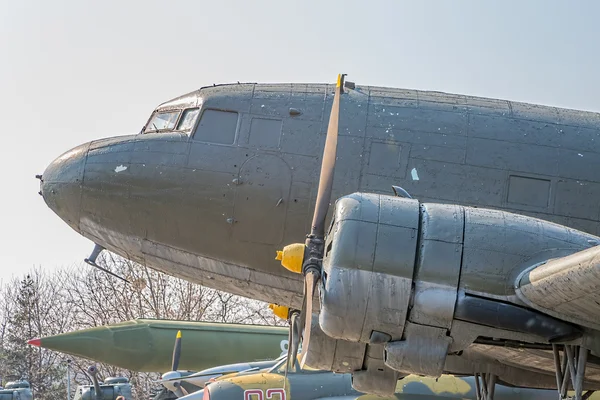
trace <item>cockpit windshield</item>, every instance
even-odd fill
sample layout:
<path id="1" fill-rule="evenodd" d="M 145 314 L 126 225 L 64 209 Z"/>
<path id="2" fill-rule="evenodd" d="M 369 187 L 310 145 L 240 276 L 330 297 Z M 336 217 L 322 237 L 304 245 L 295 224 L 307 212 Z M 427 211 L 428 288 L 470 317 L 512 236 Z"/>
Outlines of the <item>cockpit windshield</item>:
<path id="1" fill-rule="evenodd" d="M 198 108 L 187 108 L 182 111 L 178 110 L 163 111 L 154 113 L 148 124 L 144 129 L 144 133 L 156 132 L 175 131 L 185 132 L 189 133 L 195 125 L 200 109 Z"/>
<path id="2" fill-rule="evenodd" d="M 199 108 L 193 108 L 184 110 L 177 127 L 177 131 L 189 131 L 194 125 L 197 117 L 199 113 Z"/>
<path id="3" fill-rule="evenodd" d="M 166 112 L 156 112 L 151 119 L 145 129 L 144 133 L 152 132 L 156 132 L 166 130 L 173 130 L 177 121 L 180 111 L 168 111 Z"/>

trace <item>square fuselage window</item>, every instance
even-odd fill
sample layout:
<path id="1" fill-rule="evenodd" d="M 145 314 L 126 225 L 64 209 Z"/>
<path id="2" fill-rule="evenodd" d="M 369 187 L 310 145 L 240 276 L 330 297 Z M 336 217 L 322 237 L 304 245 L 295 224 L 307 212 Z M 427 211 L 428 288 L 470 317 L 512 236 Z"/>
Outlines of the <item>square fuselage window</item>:
<path id="1" fill-rule="evenodd" d="M 196 140 L 210 143 L 225 144 L 234 144 L 238 121 L 238 112 L 225 111 L 208 109 L 202 113 L 201 119 L 195 131 L 194 138 Z"/>

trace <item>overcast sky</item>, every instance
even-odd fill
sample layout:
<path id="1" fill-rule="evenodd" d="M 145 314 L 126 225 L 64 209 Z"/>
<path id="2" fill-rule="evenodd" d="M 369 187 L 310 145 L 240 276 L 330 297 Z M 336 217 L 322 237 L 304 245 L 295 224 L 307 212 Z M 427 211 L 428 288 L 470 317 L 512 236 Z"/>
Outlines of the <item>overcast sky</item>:
<path id="1" fill-rule="evenodd" d="M 339 0 L 267 1 L 172 1 L 0 0 L 0 105 L 2 112 L 0 156 L 1 195 L 0 212 L 0 281 L 39 265 L 49 269 L 64 265 L 81 264 L 94 246 L 61 221 L 38 196 L 39 182 L 33 176 L 42 173 L 49 162 L 68 149 L 93 139 L 138 132 L 157 104 L 208 84 L 242 81 L 261 82 L 334 82 L 338 72 L 348 73 L 348 80 L 364 84 L 444 91 L 595 111 L 600 111 L 599 2 L 594 0 L 573 2 L 544 0 L 464 1 Z"/>

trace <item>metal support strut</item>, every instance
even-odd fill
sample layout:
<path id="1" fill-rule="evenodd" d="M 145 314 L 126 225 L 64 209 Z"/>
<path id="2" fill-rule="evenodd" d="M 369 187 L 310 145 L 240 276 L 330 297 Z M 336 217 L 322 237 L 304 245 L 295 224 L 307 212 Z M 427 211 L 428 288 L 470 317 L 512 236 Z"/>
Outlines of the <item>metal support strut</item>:
<path id="1" fill-rule="evenodd" d="M 584 400 L 589 398 L 595 392 L 589 389 L 584 395 L 583 390 L 585 371 L 589 350 L 575 345 L 568 345 L 560 346 L 552 343 L 556 375 L 557 387 L 560 400 Z M 570 389 L 575 391 L 574 396 L 570 397 L 566 394 Z M 562 346 L 562 360 L 560 349 Z"/>
<path id="2" fill-rule="evenodd" d="M 493 400 L 494 396 L 496 380 L 496 375 L 488 373 L 475 373 L 475 382 L 477 393 L 477 400 Z M 479 381 L 481 377 L 481 382 Z"/>

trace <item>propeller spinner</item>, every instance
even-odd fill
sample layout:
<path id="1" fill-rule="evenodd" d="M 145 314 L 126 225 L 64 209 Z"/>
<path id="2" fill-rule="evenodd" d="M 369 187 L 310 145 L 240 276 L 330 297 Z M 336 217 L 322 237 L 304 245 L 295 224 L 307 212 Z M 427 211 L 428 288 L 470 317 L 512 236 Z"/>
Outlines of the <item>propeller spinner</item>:
<path id="1" fill-rule="evenodd" d="M 300 342 L 302 340 L 301 367 L 305 362 L 306 352 L 309 345 L 314 293 L 321 276 L 322 263 L 324 251 L 325 221 L 331 199 L 337 149 L 340 102 L 340 97 L 343 89 L 345 73 L 338 76 L 329 122 L 321 167 L 317 197 L 310 233 L 307 237 L 305 244 L 294 244 L 287 246 L 282 252 L 278 252 L 277 257 L 287 269 L 304 275 L 304 297 L 301 311 L 291 311 L 288 316 L 290 325 L 287 359 L 285 372 L 287 377 L 288 369 L 294 365 Z"/>
<path id="2" fill-rule="evenodd" d="M 186 390 L 182 387 L 180 382 L 182 378 L 182 376 L 178 369 L 181 353 L 181 345 L 182 335 L 180 330 L 177 333 L 173 351 L 172 360 L 172 368 L 170 372 L 163 374 L 161 380 L 156 383 L 162 383 L 166 388 L 174 393 L 179 397 L 182 397 L 188 394 Z"/>

